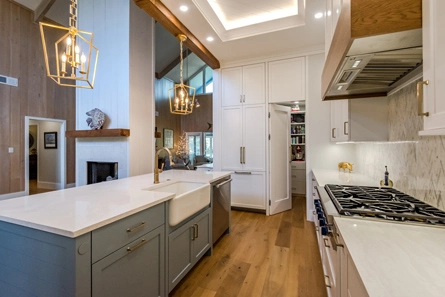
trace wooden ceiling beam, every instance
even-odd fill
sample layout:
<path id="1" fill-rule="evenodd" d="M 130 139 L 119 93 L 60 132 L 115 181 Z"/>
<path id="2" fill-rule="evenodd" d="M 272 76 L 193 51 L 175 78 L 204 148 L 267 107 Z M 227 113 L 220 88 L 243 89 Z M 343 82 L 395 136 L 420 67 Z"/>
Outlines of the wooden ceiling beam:
<path id="1" fill-rule="evenodd" d="M 216 58 L 194 35 L 186 28 L 161 1 L 157 0 L 133 0 L 136 4 L 138 6 L 146 12 L 164 27 L 168 31 L 176 37 L 179 34 L 183 34 L 187 36 L 187 40 L 183 42 L 185 46 L 198 56 L 200 59 L 213 69 L 220 69 L 220 63 Z"/>
<path id="2" fill-rule="evenodd" d="M 174 68 L 180 63 L 180 55 L 178 55 L 170 64 L 161 71 L 159 73 L 157 72 L 156 71 L 155 75 L 157 79 L 161 79 Z M 183 52 L 183 59 L 184 59 L 189 55 L 191 54 L 191 51 L 187 49 L 186 48 Z"/>
<path id="3" fill-rule="evenodd" d="M 52 6 L 54 4 L 55 0 L 43 0 L 38 6 L 34 12 L 34 22 L 39 23 L 43 19 L 45 15 L 49 10 Z"/>

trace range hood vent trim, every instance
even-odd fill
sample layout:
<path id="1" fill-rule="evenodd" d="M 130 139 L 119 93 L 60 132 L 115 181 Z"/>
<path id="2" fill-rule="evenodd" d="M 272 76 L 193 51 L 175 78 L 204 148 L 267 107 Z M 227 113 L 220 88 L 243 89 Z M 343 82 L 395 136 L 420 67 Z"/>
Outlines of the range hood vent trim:
<path id="1" fill-rule="evenodd" d="M 395 88 L 415 75 L 422 69 L 422 21 L 421 0 L 400 0 L 388 1 L 344 0 L 342 9 L 322 75 L 322 88 L 323 100 L 349 99 L 385 96 Z M 351 66 L 360 59 L 364 59 L 355 69 Z"/>

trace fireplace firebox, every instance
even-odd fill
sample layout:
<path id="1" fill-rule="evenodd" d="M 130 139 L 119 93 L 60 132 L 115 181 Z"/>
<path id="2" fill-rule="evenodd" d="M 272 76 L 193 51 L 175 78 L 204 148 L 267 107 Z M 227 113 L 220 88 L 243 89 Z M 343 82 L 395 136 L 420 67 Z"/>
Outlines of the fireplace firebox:
<path id="1" fill-rule="evenodd" d="M 111 180 L 118 179 L 118 162 L 87 162 L 87 184 L 92 184 Z"/>

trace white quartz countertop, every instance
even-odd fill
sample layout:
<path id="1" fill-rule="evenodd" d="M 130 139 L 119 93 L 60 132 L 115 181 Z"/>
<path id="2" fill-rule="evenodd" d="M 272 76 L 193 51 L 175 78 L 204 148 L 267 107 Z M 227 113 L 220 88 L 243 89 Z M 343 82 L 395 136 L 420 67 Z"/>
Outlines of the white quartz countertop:
<path id="1" fill-rule="evenodd" d="M 437 297 L 445 296 L 445 255 L 443 247 L 445 246 L 445 228 L 411 225 L 413 224 L 393 223 L 340 217 L 336 217 L 335 221 L 368 293 L 370 297 L 416 297 L 420 296 Z"/>
<path id="2" fill-rule="evenodd" d="M 317 181 L 320 187 L 326 184 L 350 185 L 373 186 L 379 186 L 380 181 L 374 180 L 362 174 L 354 172 L 350 172 L 341 170 L 330 170 L 314 169 L 312 170 Z"/>
<path id="3" fill-rule="evenodd" d="M 153 180 L 153 174 L 147 174 L 138 176 L 51 192 L 29 196 L 26 196 L 0 201 L 0 221 L 12 223 L 73 238 L 79 236 L 125 217 L 173 198 L 174 194 L 146 190 L 154 185 Z M 230 175 L 232 172 L 171 170 L 160 173 L 160 184 L 178 181 L 185 181 L 209 183 Z"/>

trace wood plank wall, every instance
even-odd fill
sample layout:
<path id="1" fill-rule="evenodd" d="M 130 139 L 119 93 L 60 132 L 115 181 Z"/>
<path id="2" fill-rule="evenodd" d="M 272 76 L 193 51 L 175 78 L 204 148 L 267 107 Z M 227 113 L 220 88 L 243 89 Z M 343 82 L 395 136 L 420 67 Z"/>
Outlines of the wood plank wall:
<path id="1" fill-rule="evenodd" d="M 17 192 L 25 191 L 24 136 L 24 121 L 25 116 L 60 119 L 66 120 L 68 130 L 75 130 L 75 89 L 59 86 L 46 76 L 43 53 L 40 37 L 39 25 L 33 22 L 33 12 L 9 0 L 0 0 L 0 74 L 17 78 L 19 86 L 15 87 L 0 84 L 0 195 Z M 67 153 L 67 184 L 75 183 L 75 139 L 66 139 Z M 8 147 L 14 147 L 14 153 L 8 154 Z"/>
<path id="2" fill-rule="evenodd" d="M 164 78 L 165 79 L 156 80 L 155 85 L 155 100 L 156 111 L 159 113 L 155 120 L 157 129 L 157 131 L 161 133 L 163 137 L 163 130 L 165 128 L 174 130 L 174 141 L 175 147 L 179 140 L 179 138 L 183 131 L 190 132 L 213 132 L 213 126 L 208 130 L 209 126 L 207 123 L 213 124 L 212 115 L 212 109 L 213 107 L 211 94 L 203 95 L 198 95 L 197 97 L 201 106 L 198 108 L 194 108 L 193 113 L 185 116 L 181 115 L 175 115 L 170 113 L 170 109 L 168 95 L 168 90 L 174 86 L 174 83 L 169 80 Z M 157 142 L 157 150 L 163 146 L 163 138 L 156 140 Z"/>

